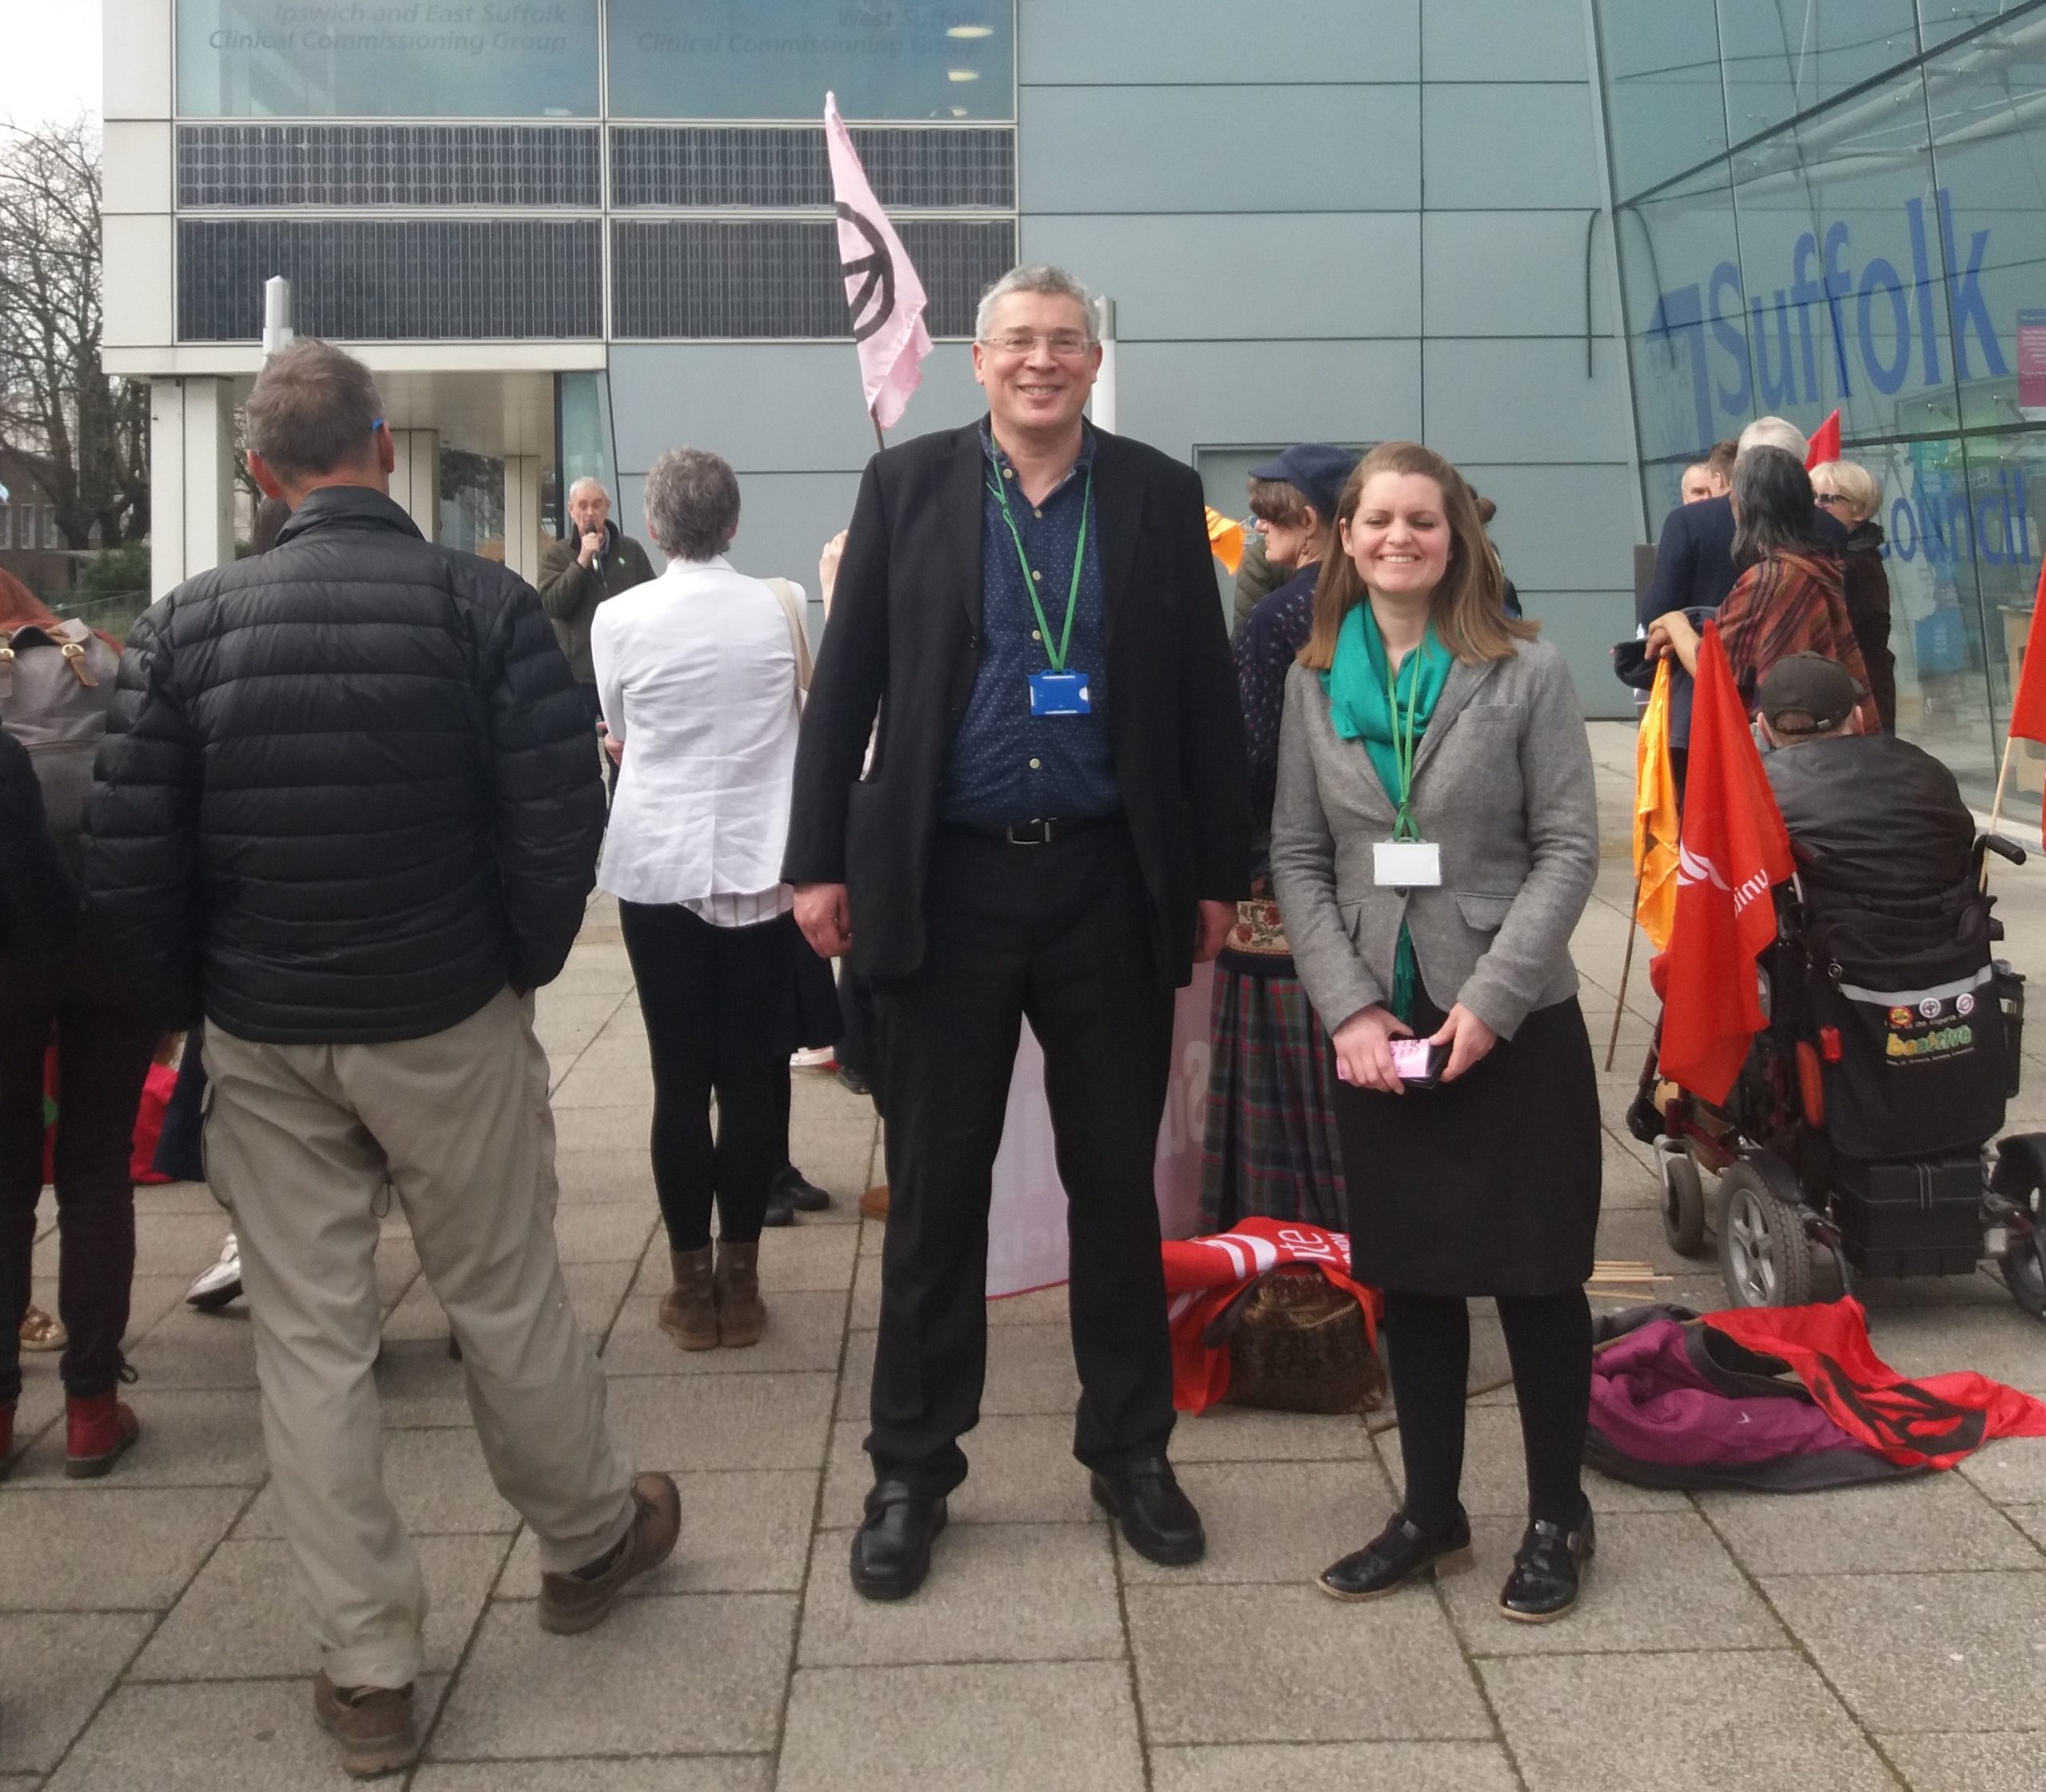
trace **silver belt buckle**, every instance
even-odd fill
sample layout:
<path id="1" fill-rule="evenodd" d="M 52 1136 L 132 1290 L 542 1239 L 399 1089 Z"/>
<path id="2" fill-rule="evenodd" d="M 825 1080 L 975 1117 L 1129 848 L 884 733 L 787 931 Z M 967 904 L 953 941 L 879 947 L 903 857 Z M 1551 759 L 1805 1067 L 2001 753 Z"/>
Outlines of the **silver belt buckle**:
<path id="1" fill-rule="evenodd" d="M 1036 846 L 1049 843 L 1053 838 L 1053 824 L 1049 819 L 1040 818 L 1019 824 L 1009 824 L 1005 830 L 1008 844 L 1023 846 Z"/>

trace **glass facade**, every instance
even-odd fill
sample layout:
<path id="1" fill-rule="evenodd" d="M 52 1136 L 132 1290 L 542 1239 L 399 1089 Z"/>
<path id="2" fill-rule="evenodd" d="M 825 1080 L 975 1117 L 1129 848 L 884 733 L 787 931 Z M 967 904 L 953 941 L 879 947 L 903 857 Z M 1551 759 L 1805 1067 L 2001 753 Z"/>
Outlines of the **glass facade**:
<path id="1" fill-rule="evenodd" d="M 1595 0 L 1602 88 L 1643 494 L 1652 525 L 1675 504 L 1682 468 L 1754 416 L 1776 412 L 1811 430 L 1837 406 L 1845 454 L 1881 478 L 1901 731 L 1953 766 L 1971 799 L 1986 807 L 1995 782 L 2013 667 L 2029 623 L 2046 526 L 2046 0 Z M 2015 806 L 2036 812 L 2045 763 L 2020 743 L 2012 775 Z"/>

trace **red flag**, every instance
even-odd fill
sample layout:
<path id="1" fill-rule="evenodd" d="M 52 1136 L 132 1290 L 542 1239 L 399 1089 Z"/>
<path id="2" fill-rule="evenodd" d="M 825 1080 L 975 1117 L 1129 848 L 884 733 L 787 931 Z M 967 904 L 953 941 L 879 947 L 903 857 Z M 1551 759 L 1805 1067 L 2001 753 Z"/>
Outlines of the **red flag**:
<path id="1" fill-rule="evenodd" d="M 1839 460 L 1841 450 L 1841 421 L 1840 411 L 1837 407 L 1809 440 L 1805 465 L 1808 472 L 1821 464 Z"/>
<path id="2" fill-rule="evenodd" d="M 2040 615 L 2046 608 L 2046 563 L 2043 562 L 2026 642 L 2016 675 L 2008 732 L 2010 736 L 2046 743 L 2046 657 L 2039 650 L 2046 645 L 2041 639 Z"/>
<path id="3" fill-rule="evenodd" d="M 1698 655 L 1674 921 L 1669 946 L 1657 968 L 1665 1002 L 1661 1054 L 1662 1074 L 1709 1101 L 1723 1101 L 1735 1080 L 1753 1035 L 1764 1025 L 1754 960 L 1776 933 L 1771 887 L 1790 877 L 1793 867 L 1788 838 L 1714 623 L 1708 621 Z"/>

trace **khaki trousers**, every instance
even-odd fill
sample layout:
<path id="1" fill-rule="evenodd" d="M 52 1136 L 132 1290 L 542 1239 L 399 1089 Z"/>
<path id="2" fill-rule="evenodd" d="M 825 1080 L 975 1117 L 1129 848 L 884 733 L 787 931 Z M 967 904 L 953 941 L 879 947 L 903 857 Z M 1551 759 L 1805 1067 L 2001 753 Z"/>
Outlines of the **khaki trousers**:
<path id="1" fill-rule="evenodd" d="M 469 1019 L 428 1038 L 376 1044 L 280 1045 L 248 1042 L 209 1025 L 204 1048 L 209 1088 L 205 1141 L 210 1185 L 233 1212 L 253 1328 L 266 1448 L 285 1531 L 332 1681 L 341 1686 L 404 1686 L 420 1671 L 427 1601 L 417 1556 L 383 1485 L 380 1413 L 373 1375 L 381 1321 L 374 1264 L 386 1185 L 401 1204 L 425 1276 L 462 1346 L 467 1395 L 484 1454 L 497 1488 L 536 1533 L 543 1572 L 575 1569 L 599 1556 L 623 1536 L 631 1520 L 631 1460 L 606 1413 L 606 1380 L 570 1308 L 552 1232 L 556 1185 L 545 1056 L 531 1030 L 531 1000 L 504 990 Z"/>

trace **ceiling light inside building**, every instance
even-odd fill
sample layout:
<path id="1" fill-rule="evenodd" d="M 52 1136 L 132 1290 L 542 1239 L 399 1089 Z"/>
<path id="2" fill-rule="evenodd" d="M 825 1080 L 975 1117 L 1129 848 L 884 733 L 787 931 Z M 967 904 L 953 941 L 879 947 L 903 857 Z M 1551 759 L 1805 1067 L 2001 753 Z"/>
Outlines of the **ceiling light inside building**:
<path id="1" fill-rule="evenodd" d="M 979 70 L 954 69 L 948 70 L 948 79 L 955 83 L 962 83 L 973 82 L 980 78 Z"/>
<path id="2" fill-rule="evenodd" d="M 993 27 L 986 25 L 956 25 L 948 29 L 946 34 L 949 38 L 963 40 L 986 38 L 993 34 Z"/>

